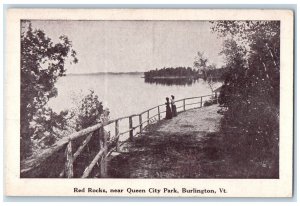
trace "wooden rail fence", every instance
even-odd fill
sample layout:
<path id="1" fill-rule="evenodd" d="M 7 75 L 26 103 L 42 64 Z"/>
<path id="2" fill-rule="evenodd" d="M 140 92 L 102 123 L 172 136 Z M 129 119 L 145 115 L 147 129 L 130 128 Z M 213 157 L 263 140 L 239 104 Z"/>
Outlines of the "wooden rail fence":
<path id="1" fill-rule="evenodd" d="M 160 109 L 166 105 L 162 104 L 144 111 L 141 113 L 119 118 L 95 125 L 77 132 L 65 138 L 68 140 L 66 150 L 65 152 L 66 156 L 65 166 L 63 170 L 60 174 L 60 177 L 74 178 L 74 163 L 83 150 L 87 145 L 90 141 L 93 135 L 97 135 L 99 140 L 99 150 L 98 152 L 90 163 L 85 169 L 80 178 L 88 178 L 96 164 L 100 166 L 100 176 L 105 178 L 107 165 L 106 160 L 111 152 L 120 150 L 120 146 L 128 141 L 119 141 L 120 136 L 124 135 L 128 133 L 129 135 L 128 137 L 129 141 L 132 141 L 134 137 L 134 131 L 138 128 L 136 135 L 142 133 L 143 129 L 148 125 L 154 122 L 161 120 L 162 116 L 166 111 Z M 190 109 L 198 108 L 203 107 L 204 103 L 209 100 L 214 100 L 218 101 L 218 93 L 214 93 L 210 95 L 201 96 L 186 98 L 175 101 L 177 107 L 177 111 L 180 112 Z M 114 124 L 114 136 L 109 139 L 114 139 L 113 143 L 108 141 L 109 135 L 105 130 L 106 125 Z M 84 136 L 86 136 L 76 151 L 72 151 L 72 145 L 73 141 Z M 126 131 L 121 132 L 120 129 L 119 124 L 121 120 L 125 120 L 128 119 L 129 127 Z M 134 126 L 133 123 L 133 117 L 138 117 L 138 124 Z M 157 113 L 151 117 L 150 112 L 155 111 L 156 109 Z M 142 118 L 145 113 L 147 115 L 145 120 Z"/>

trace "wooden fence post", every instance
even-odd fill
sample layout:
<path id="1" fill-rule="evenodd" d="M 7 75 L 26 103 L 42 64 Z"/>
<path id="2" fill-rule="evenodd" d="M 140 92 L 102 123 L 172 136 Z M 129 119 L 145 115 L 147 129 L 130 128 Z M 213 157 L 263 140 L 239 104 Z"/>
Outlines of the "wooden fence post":
<path id="1" fill-rule="evenodd" d="M 139 125 L 140 129 L 140 134 L 141 134 L 143 129 L 142 120 L 142 114 L 139 114 L 139 123 L 140 127 Z"/>
<path id="2" fill-rule="evenodd" d="M 73 141 L 69 140 L 66 150 L 66 160 L 67 158 L 65 168 L 66 172 L 65 173 L 67 178 L 73 178 L 73 161 L 72 146 L 72 142 Z"/>
<path id="3" fill-rule="evenodd" d="M 200 107 L 202 107 L 202 97 L 201 95 L 200 103 Z"/>
<path id="4" fill-rule="evenodd" d="M 133 134 L 132 121 L 132 116 L 130 116 L 129 119 L 129 131 L 130 129 L 129 134 L 129 138 L 132 142 L 133 138 Z"/>
<path id="5" fill-rule="evenodd" d="M 215 97 L 218 105 L 218 97 L 217 92 L 215 92 Z"/>
<path id="6" fill-rule="evenodd" d="M 158 119 L 160 122 L 160 110 L 159 106 L 157 107 L 158 111 Z"/>
<path id="7" fill-rule="evenodd" d="M 104 133 L 104 129 L 102 126 L 103 134 L 103 148 L 104 150 L 103 155 L 101 159 L 100 170 L 100 176 L 102 177 L 106 177 L 107 175 L 107 162 L 106 157 L 108 150 L 107 152 L 108 148 L 108 135 Z"/>
<path id="8" fill-rule="evenodd" d="M 116 120 L 115 123 L 115 130 L 116 144 L 116 151 L 119 152 L 119 120 Z"/>
<path id="9" fill-rule="evenodd" d="M 183 111 L 185 111 L 186 110 L 185 105 L 185 99 L 183 99 Z"/>
<path id="10" fill-rule="evenodd" d="M 104 146 L 104 130 L 103 126 L 99 128 L 98 131 L 99 147 L 99 152 Z M 103 163 L 100 157 L 100 160 L 98 162 L 100 169 L 100 176 L 102 176 L 103 170 L 103 165 L 102 165 Z"/>
<path id="11" fill-rule="evenodd" d="M 102 127 L 100 127 L 98 131 L 99 145 L 99 152 L 103 146 L 104 131 L 103 125 Z"/>
<path id="12" fill-rule="evenodd" d="M 147 124 L 148 126 L 150 122 L 150 118 L 149 120 L 150 116 L 149 109 L 147 112 Z"/>

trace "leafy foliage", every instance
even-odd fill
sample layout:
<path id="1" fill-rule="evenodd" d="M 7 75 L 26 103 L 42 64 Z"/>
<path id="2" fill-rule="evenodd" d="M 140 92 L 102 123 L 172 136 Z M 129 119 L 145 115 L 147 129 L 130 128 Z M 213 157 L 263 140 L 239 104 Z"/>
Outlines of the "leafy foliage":
<path id="1" fill-rule="evenodd" d="M 47 106 L 49 99 L 56 96 L 58 92 L 55 85 L 59 77 L 65 76 L 66 71 L 65 66 L 68 60 L 71 60 L 70 63 L 77 63 L 76 53 L 72 48 L 71 41 L 65 36 L 61 36 L 58 43 L 54 44 L 50 38 L 41 30 L 33 30 L 29 21 L 22 22 L 23 27 L 21 37 L 21 159 L 28 157 L 35 151 L 51 146 L 59 139 L 74 132 L 88 127 L 100 122 L 108 119 L 109 111 L 104 112 L 102 104 L 99 100 L 97 95 L 92 91 L 84 97 L 75 108 L 63 111 L 57 113 Z"/>
<path id="2" fill-rule="evenodd" d="M 68 114 L 65 112 L 58 114 L 54 113 L 51 109 L 44 108 L 50 98 L 57 96 L 57 89 L 55 88 L 55 84 L 58 78 L 65 75 L 65 64 L 67 59 L 71 57 L 71 62 L 77 63 L 76 52 L 72 48 L 71 41 L 65 36 L 61 36 L 59 43 L 54 44 L 48 36 L 41 30 L 34 30 L 32 27 L 30 22 L 22 22 L 22 25 L 28 25 L 28 27 L 24 26 L 21 35 L 21 109 L 21 158 L 24 158 L 30 154 L 31 142 L 31 138 L 41 138 L 42 130 L 52 133 L 50 136 L 54 136 L 54 127 L 64 127 L 64 117 Z M 38 129 L 43 125 L 44 129 Z M 57 121 L 58 121 L 54 123 L 51 121 Z"/>
<path id="3" fill-rule="evenodd" d="M 66 120 L 69 112 L 67 111 L 63 111 L 58 114 L 52 111 L 52 109 L 50 108 L 43 107 L 37 111 L 33 119 L 33 120 L 35 124 L 34 128 L 33 139 L 37 139 L 40 141 L 47 139 L 43 142 L 47 145 L 50 145 L 54 143 L 59 137 L 59 133 L 55 130 L 66 130 L 67 128 L 67 124 Z"/>
<path id="4" fill-rule="evenodd" d="M 252 159 L 261 160 L 269 160 L 269 167 L 278 168 L 279 116 L 279 85 L 280 75 L 279 71 L 280 65 L 280 21 L 217 21 L 212 23 L 212 31 L 217 32 L 220 36 L 225 37 L 224 48 L 222 52 L 226 58 L 226 66 L 229 71 L 224 74 L 225 81 L 221 91 L 220 99 L 220 103 L 228 108 L 224 116 L 222 123 L 223 132 L 226 133 L 226 144 L 228 151 L 239 153 L 240 160 Z"/>
<path id="5" fill-rule="evenodd" d="M 223 76 L 226 70 L 226 68 L 219 68 L 219 70 L 215 64 L 209 64 L 207 57 L 204 54 L 204 52 L 197 52 L 197 56 L 195 57 L 194 66 L 196 68 L 201 72 L 200 77 L 207 82 L 212 92 L 214 91 L 214 86 L 215 82 L 224 80 L 223 79 Z"/>
<path id="6" fill-rule="evenodd" d="M 194 66 L 196 68 L 198 68 L 206 77 L 206 72 L 208 65 L 208 61 L 207 56 L 206 58 L 203 52 L 197 52 L 197 56 L 195 57 Z"/>
<path id="7" fill-rule="evenodd" d="M 77 113 L 76 122 L 76 128 L 74 128 L 78 131 L 100 122 L 102 117 L 101 114 L 103 114 L 103 107 L 102 102 L 98 101 L 98 96 L 94 94 L 94 91 L 89 91 L 91 92 L 87 95 L 80 101 L 78 109 L 76 113 Z"/>

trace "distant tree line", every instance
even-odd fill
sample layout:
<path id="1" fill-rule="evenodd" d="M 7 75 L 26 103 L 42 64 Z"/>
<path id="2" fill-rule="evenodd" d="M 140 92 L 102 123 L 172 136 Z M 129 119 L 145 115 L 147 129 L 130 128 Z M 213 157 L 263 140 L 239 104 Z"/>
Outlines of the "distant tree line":
<path id="1" fill-rule="evenodd" d="M 145 72 L 144 71 L 144 75 L 145 79 L 157 78 L 162 77 L 167 77 L 165 78 L 171 77 L 175 78 L 175 77 L 179 78 L 186 77 L 192 77 L 199 78 L 199 71 L 190 67 L 174 67 L 176 68 L 170 67 L 165 67 L 161 69 L 152 70 Z"/>

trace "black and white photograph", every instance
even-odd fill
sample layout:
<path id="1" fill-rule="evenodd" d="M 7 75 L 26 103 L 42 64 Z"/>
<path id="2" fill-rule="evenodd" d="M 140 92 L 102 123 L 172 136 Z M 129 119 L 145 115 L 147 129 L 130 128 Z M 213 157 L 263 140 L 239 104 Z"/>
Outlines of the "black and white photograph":
<path id="1" fill-rule="evenodd" d="M 184 181 L 221 180 L 229 181 L 242 180 L 281 180 L 281 149 L 285 147 L 285 155 L 292 154 L 292 147 L 288 148 L 279 144 L 287 140 L 289 145 L 293 138 L 286 133 L 283 138 L 280 127 L 290 121 L 282 122 L 282 114 L 292 118 L 292 114 L 282 111 L 282 89 L 286 87 L 285 94 L 292 98 L 293 90 L 283 82 L 282 72 L 293 71 L 283 60 L 282 30 L 287 28 L 280 18 L 254 18 L 182 19 L 158 18 L 114 19 L 104 18 L 88 19 L 78 16 L 74 19 L 54 18 L 27 18 L 20 18 L 18 22 L 19 28 L 19 62 L 17 62 L 19 97 L 19 118 L 14 132 L 19 135 L 13 144 L 19 144 L 12 153 L 17 154 L 19 167 L 17 174 L 20 180 L 32 181 L 39 180 L 50 180 L 77 181 L 84 178 L 99 183 L 97 188 L 72 187 L 73 195 L 80 194 L 85 195 L 95 189 L 103 195 L 119 194 L 118 188 L 101 188 L 101 181 L 136 180 L 141 182 L 155 179 L 158 188 L 161 180 L 176 182 L 178 180 Z M 205 193 L 216 196 L 224 194 L 229 188 L 205 188 L 198 186 L 171 188 L 161 185 L 162 189 L 125 187 L 123 195 L 153 193 L 178 196 L 183 195 L 191 196 Z M 282 12 L 282 16 L 292 17 L 292 13 Z"/>

